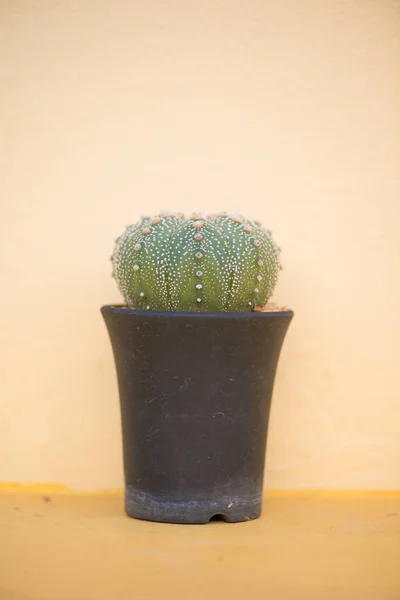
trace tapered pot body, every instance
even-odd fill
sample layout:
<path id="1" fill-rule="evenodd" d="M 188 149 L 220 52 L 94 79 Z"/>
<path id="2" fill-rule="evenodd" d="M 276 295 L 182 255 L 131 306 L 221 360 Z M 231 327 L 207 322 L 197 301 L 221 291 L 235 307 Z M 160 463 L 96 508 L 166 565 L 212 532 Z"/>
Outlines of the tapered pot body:
<path id="1" fill-rule="evenodd" d="M 124 307 L 106 306 L 101 309 L 108 329 L 114 355 L 118 380 L 121 411 L 125 486 L 125 509 L 128 516 L 154 521 L 180 523 L 204 523 L 218 516 L 232 523 L 257 518 L 261 513 L 266 442 L 273 385 L 281 347 L 293 315 L 292 311 L 264 313 L 174 313 L 131 310 Z"/>

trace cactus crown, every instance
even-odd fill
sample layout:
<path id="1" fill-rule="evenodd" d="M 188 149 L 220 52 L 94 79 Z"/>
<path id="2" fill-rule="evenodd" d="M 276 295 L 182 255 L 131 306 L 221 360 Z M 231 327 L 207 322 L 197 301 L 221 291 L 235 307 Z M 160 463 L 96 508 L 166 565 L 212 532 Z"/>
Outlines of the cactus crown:
<path id="1" fill-rule="evenodd" d="M 142 310 L 177 311 L 246 312 L 265 305 L 272 293 L 277 280 L 280 264 L 279 257 L 280 249 L 272 239 L 271 232 L 264 229 L 258 221 L 251 221 L 239 215 L 223 213 L 205 216 L 199 213 L 194 213 L 186 219 L 182 213 L 164 213 L 154 217 L 143 217 L 139 223 L 127 227 L 126 231 L 117 239 L 112 258 L 113 274 L 128 306 Z"/>

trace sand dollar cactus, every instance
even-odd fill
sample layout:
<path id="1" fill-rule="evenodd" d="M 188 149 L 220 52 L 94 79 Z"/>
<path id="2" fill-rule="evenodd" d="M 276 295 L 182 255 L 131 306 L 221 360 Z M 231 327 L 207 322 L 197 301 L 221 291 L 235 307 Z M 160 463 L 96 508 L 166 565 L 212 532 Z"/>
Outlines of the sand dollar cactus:
<path id="1" fill-rule="evenodd" d="M 246 219 L 240 215 L 223 213 L 206 216 L 196 212 L 186 219 L 182 213 L 169 214 L 165 213 L 154 217 L 143 217 L 139 223 L 127 227 L 126 231 L 117 239 L 112 257 L 113 275 L 129 307 L 143 310 L 182 311 L 246 312 L 265 305 L 270 297 L 277 281 L 280 264 L 279 258 L 280 250 L 272 238 L 271 233 L 263 228 L 259 222 Z"/>

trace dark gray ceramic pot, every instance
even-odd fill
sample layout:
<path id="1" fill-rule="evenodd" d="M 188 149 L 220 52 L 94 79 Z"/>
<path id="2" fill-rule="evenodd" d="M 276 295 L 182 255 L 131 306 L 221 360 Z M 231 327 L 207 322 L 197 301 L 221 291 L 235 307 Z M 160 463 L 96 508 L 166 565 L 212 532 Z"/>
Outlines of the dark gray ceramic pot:
<path id="1" fill-rule="evenodd" d="M 183 313 L 139 311 L 116 306 L 104 306 L 101 310 L 108 329 L 115 358 L 121 407 L 125 485 L 125 509 L 128 516 L 154 521 L 177 523 L 205 523 L 217 516 L 231 523 L 258 518 L 261 513 L 266 441 L 272 392 L 279 355 L 293 312 L 203 313 Z"/>

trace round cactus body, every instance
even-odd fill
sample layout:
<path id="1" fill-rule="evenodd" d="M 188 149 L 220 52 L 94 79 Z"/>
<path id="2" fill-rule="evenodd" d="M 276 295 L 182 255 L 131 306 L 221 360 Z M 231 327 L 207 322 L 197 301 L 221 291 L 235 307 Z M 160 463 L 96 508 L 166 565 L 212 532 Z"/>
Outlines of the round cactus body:
<path id="1" fill-rule="evenodd" d="M 265 305 L 272 293 L 277 280 L 280 267 L 279 255 L 280 250 L 273 240 L 270 232 L 265 230 L 259 223 L 240 216 L 224 213 L 206 216 L 195 213 L 187 219 L 181 214 L 166 214 L 153 217 L 143 217 L 139 223 L 128 227 L 124 234 L 117 239 L 112 257 L 113 275 L 129 307 L 144 310 L 206 312 L 246 312 Z"/>

